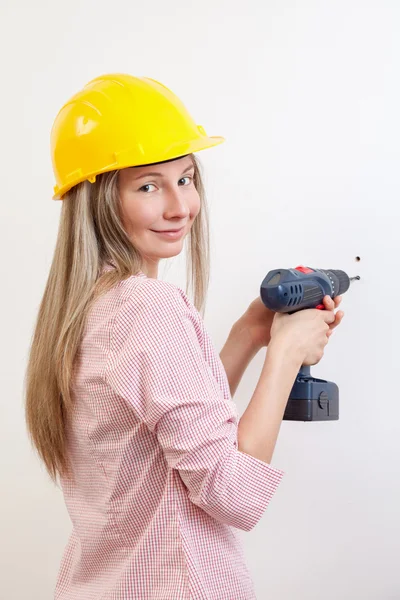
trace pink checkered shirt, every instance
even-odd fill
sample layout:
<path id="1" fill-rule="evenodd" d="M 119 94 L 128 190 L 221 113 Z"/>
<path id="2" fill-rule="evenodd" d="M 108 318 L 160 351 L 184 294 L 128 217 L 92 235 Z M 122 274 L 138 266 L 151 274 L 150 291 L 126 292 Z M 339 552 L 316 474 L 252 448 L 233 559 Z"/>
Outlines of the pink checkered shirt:
<path id="1" fill-rule="evenodd" d="M 261 518 L 285 472 L 238 450 L 237 433 L 239 418 L 223 365 L 205 328 L 202 317 L 181 288 L 165 281 L 149 278 L 141 271 L 118 284 L 97 301 L 88 318 L 79 351 L 73 386 L 76 413 L 68 433 L 68 450 L 72 461 L 74 480 L 61 480 L 62 488 L 73 528 L 62 558 L 55 591 L 55 600 L 253 600 L 255 593 L 237 530 L 250 531 Z"/>

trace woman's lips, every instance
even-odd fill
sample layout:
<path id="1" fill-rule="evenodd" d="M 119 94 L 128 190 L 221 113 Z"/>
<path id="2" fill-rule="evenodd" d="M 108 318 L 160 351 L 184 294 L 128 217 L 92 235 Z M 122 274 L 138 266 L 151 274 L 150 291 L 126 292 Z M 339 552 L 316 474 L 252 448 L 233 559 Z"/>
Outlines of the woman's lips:
<path id="1" fill-rule="evenodd" d="M 182 234 L 184 230 L 184 226 L 182 228 L 176 231 L 160 231 L 150 230 L 153 232 L 157 234 L 165 237 L 171 239 L 179 238 Z"/>

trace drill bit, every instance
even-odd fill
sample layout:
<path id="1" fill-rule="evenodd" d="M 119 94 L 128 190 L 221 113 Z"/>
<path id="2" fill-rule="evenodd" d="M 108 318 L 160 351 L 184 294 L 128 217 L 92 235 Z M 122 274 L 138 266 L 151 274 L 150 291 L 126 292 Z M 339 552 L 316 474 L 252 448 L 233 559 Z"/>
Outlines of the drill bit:
<path id="1" fill-rule="evenodd" d="M 359 280 L 361 279 L 360 276 L 356 275 L 358 276 L 350 277 L 350 279 L 349 277 L 350 281 Z"/>

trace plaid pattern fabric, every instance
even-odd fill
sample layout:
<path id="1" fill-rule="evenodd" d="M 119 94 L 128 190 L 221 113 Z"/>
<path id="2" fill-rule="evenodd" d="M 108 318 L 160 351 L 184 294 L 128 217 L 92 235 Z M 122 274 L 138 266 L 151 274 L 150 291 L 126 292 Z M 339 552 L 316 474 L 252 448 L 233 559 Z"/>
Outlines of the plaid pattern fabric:
<path id="1" fill-rule="evenodd" d="M 252 600 L 255 594 L 237 530 L 250 531 L 261 518 L 285 472 L 237 450 L 238 411 L 230 395 L 229 385 L 223 365 L 205 328 L 202 317 L 181 288 L 164 281 L 150 278 L 141 272 L 119 283 L 98 301 L 89 315 L 80 346 L 73 384 L 75 415 L 68 429 L 68 448 L 74 477 L 60 480 L 73 528 L 62 558 L 55 591 L 55 600 Z"/>

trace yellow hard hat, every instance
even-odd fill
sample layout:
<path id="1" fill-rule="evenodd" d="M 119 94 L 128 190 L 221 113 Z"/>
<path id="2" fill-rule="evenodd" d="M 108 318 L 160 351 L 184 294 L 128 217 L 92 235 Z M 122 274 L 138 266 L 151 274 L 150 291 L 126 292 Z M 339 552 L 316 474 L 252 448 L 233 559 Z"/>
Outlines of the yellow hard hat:
<path id="1" fill-rule="evenodd" d="M 98 174 L 116 169 L 162 162 L 215 146 L 226 140 L 222 137 L 214 136 L 208 137 L 202 125 L 197 125 L 177 96 L 165 86 L 154 79 L 115 73 L 103 75 L 93 79 L 67 101 L 57 114 L 51 130 L 51 156 L 56 182 L 53 199 L 58 200 L 75 185 L 87 179 L 93 183 Z"/>

